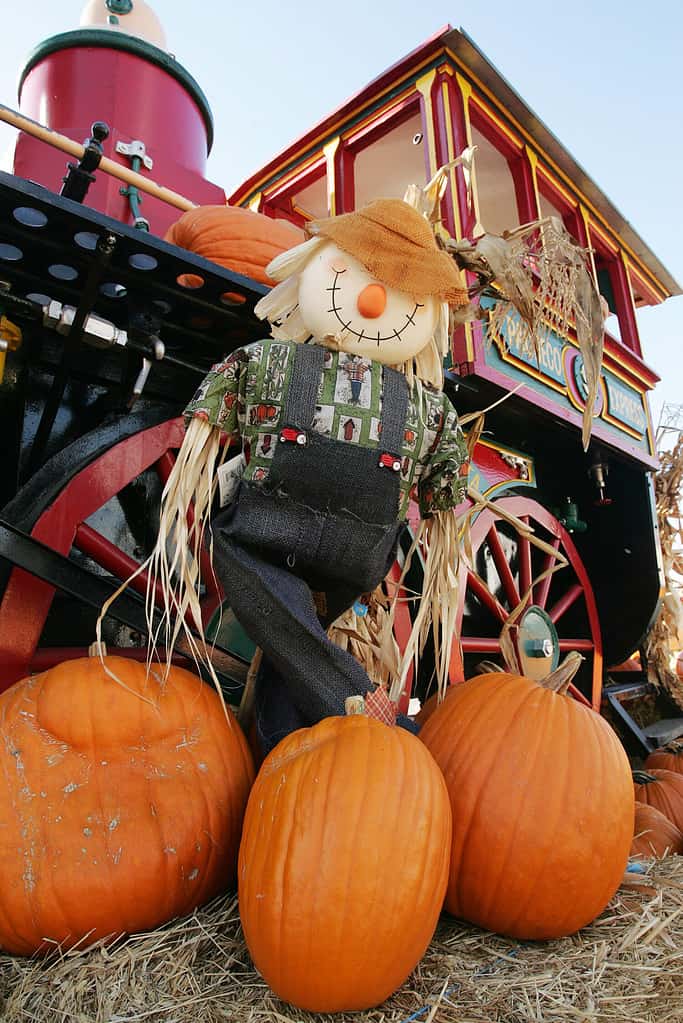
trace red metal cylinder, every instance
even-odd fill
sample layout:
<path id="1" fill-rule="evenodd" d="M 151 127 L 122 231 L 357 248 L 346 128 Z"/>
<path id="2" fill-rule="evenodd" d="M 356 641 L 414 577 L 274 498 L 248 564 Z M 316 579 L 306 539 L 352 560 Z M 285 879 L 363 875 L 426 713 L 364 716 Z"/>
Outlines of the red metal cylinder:
<path id="1" fill-rule="evenodd" d="M 81 29 L 48 39 L 31 54 L 20 80 L 19 96 L 22 113 L 81 143 L 88 138 L 93 121 L 106 121 L 111 133 L 104 146 L 105 155 L 130 168 L 130 159 L 116 152 L 116 144 L 142 141 L 154 167 L 150 170 L 140 167 L 141 173 L 198 203 L 224 203 L 224 191 L 204 179 L 206 160 L 212 141 L 213 126 L 210 108 L 199 86 L 177 61 L 158 48 L 134 37 L 98 29 Z M 69 157 L 22 133 L 15 150 L 14 173 L 59 191 Z M 86 203 L 125 223 L 133 221 L 127 199 L 120 194 L 122 183 L 100 172 L 88 193 Z M 144 196 L 141 211 L 155 233 L 160 234 L 181 214 L 160 201 Z"/>

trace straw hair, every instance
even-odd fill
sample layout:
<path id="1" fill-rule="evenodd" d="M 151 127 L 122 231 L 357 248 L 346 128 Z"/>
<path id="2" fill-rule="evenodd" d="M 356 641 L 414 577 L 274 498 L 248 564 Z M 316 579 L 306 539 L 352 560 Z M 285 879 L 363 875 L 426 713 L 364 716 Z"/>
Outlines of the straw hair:
<path id="1" fill-rule="evenodd" d="M 203 551 L 213 498 L 217 487 L 217 469 L 224 458 L 227 444 L 222 451 L 220 431 L 199 417 L 193 417 L 190 421 L 176 461 L 162 493 L 158 536 L 153 552 L 131 577 L 147 572 L 146 611 L 149 633 L 147 660 L 148 671 L 153 660 L 166 663 L 165 679 L 170 669 L 173 652 L 181 634 L 198 667 L 202 664 L 207 668 L 222 700 L 220 684 L 211 663 L 210 651 L 205 641 L 200 602 L 201 573 L 200 558 Z M 101 625 L 109 607 L 129 583 L 129 579 L 104 603 L 96 625 L 97 641 L 101 643 Z M 160 620 L 155 625 L 156 595 L 159 589 L 164 594 Z M 209 557 L 212 565 L 212 543 L 209 543 Z M 117 679 L 103 662 L 105 669 L 112 678 Z M 161 646 L 165 653 L 158 651 Z"/>

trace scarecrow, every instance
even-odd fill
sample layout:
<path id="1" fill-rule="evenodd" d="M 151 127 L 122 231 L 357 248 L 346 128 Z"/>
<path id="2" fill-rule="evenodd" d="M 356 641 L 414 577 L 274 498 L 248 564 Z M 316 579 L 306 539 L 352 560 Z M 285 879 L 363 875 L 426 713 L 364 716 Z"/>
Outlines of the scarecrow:
<path id="1" fill-rule="evenodd" d="M 274 259 L 267 271 L 279 284 L 257 304 L 255 313 L 271 323 L 271 337 L 237 350 L 209 373 L 186 410 L 187 433 L 162 503 L 161 529 L 152 568 L 167 590 L 166 646 L 171 649 L 187 616 L 199 627 L 199 553 L 206 531 L 215 570 L 238 622 L 264 652 L 256 686 L 256 730 L 265 753 L 290 731 L 344 711 L 346 697 L 364 694 L 368 712 L 392 721 L 396 709 L 352 655 L 332 642 L 325 631 L 339 615 L 382 583 L 394 560 L 411 496 L 417 500 L 423 517 L 435 522 L 464 500 L 468 453 L 455 411 L 443 391 L 443 362 L 449 339 L 449 311 L 468 304 L 456 262 L 438 246 L 429 221 L 408 202 L 380 198 L 359 211 L 308 224 L 308 240 Z M 244 457 L 228 503 L 217 511 L 212 507 L 221 467 L 221 435 L 241 444 Z M 187 527 L 190 503 L 195 505 L 194 525 Z M 399 715 L 398 724 L 415 729 L 413 722 Z"/>

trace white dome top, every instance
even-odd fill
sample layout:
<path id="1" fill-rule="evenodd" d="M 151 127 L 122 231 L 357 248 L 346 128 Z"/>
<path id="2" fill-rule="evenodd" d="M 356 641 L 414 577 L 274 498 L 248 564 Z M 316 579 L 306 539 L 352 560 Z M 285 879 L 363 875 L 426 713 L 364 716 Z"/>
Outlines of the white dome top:
<path id="1" fill-rule="evenodd" d="M 144 0 L 88 0 L 81 14 L 80 25 L 84 27 L 94 27 L 108 29 L 140 38 L 164 50 L 167 48 L 165 33 L 157 16 Z"/>

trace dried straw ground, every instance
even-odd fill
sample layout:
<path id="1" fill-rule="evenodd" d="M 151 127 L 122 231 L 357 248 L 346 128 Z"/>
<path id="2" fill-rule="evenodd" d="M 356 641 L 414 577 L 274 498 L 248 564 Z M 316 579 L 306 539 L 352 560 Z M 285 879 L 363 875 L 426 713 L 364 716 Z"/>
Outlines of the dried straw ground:
<path id="1" fill-rule="evenodd" d="M 683 1023 L 683 856 L 647 863 L 646 875 L 631 875 L 600 919 L 575 937 L 544 943 L 525 943 L 495 936 L 444 917 L 425 957 L 403 987 L 383 1005 L 368 1012 L 334 1016 L 311 1015 L 287 1006 L 273 996 L 252 967 L 242 938 L 235 898 L 219 900 L 187 919 L 146 935 L 133 937 L 114 948 L 97 947 L 39 962 L 0 956 L 0 1019 L 5 1023 L 65 1023 L 190 1023 L 282 1023 L 335 1021 L 346 1023 L 556 1023 Z"/>

